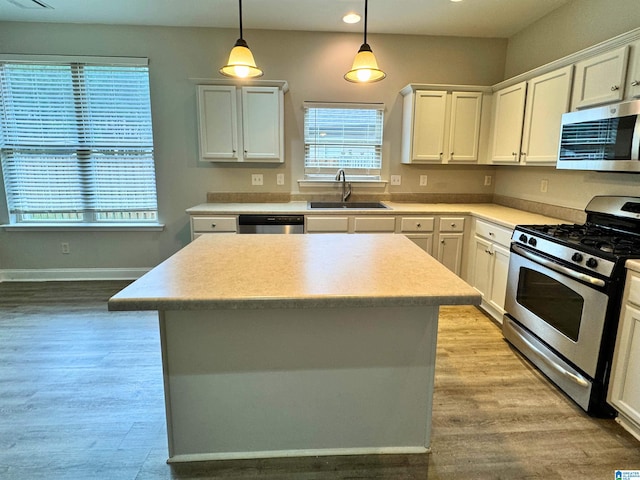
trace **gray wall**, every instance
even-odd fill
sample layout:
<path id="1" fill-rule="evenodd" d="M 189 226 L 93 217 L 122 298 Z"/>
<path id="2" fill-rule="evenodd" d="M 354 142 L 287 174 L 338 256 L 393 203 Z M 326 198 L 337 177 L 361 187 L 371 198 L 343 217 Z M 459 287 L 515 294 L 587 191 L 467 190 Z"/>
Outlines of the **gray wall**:
<path id="1" fill-rule="evenodd" d="M 160 219 L 167 226 L 163 232 L 134 232 L 0 231 L 0 269 L 105 268 L 152 267 L 189 242 L 188 219 L 184 209 L 206 201 L 206 192 L 298 192 L 297 179 L 302 176 L 302 102 L 306 100 L 385 102 L 386 107 L 384 157 L 384 174 L 402 174 L 403 183 L 392 192 L 417 191 L 419 174 L 429 173 L 428 192 L 488 193 L 482 179 L 494 167 L 456 168 L 400 166 L 401 88 L 409 83 L 441 83 L 491 85 L 503 79 L 507 40 L 391 35 L 370 35 L 369 42 L 388 77 L 382 82 L 370 85 L 353 85 L 342 79 L 361 43 L 361 35 L 331 33 L 246 31 L 244 36 L 268 79 L 289 81 L 290 92 L 285 95 L 285 137 L 286 163 L 276 166 L 234 166 L 205 164 L 198 161 L 194 78 L 222 78 L 218 72 L 237 36 L 237 31 L 221 29 L 42 24 L 0 22 L 0 53 L 126 56 L 148 57 L 150 61 L 151 95 L 155 142 Z M 250 173 L 264 173 L 265 185 L 259 188 L 250 186 Z M 286 186 L 275 186 L 276 173 L 285 173 Z M 61 241 L 70 242 L 71 255 L 60 254 Z M 0 199 L 0 221 L 6 222 L 6 205 Z"/>

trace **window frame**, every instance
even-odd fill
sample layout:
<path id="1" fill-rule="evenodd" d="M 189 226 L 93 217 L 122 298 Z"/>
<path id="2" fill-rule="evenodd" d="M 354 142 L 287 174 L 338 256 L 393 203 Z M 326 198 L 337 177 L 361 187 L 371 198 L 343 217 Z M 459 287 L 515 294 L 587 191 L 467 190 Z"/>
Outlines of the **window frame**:
<path id="1" fill-rule="evenodd" d="M 304 101 L 303 106 L 304 111 L 303 130 L 304 158 L 304 178 L 300 183 L 327 182 L 335 181 L 335 177 L 338 170 L 343 169 L 350 181 L 376 183 L 384 183 L 381 176 L 383 167 L 384 119 L 385 107 L 384 103 L 329 102 L 313 101 Z M 316 146 L 322 143 L 308 142 L 308 115 L 310 109 L 349 110 L 357 110 L 376 111 L 380 116 L 369 126 L 379 131 L 379 139 L 366 143 L 355 143 L 345 142 L 342 136 L 342 143 L 336 143 L 335 146 L 341 145 L 349 147 L 371 147 L 375 149 L 379 165 L 375 167 L 359 167 L 351 165 L 339 165 L 340 161 L 336 159 L 336 164 L 329 167 L 308 165 L 310 146 Z M 364 130 L 358 133 L 364 134 Z"/>
<path id="2" fill-rule="evenodd" d="M 147 96 L 137 98 L 149 103 L 148 124 L 143 130 L 147 140 L 142 137 L 134 137 L 134 142 L 129 144 L 116 134 L 114 143 L 99 147 L 82 139 L 75 144 L 71 143 L 53 147 L 49 145 L 37 146 L 20 145 L 19 141 L 12 145 L 4 145 L 0 135 L 0 148 L 4 157 L 6 152 L 20 151 L 22 155 L 40 154 L 44 157 L 55 155 L 70 155 L 78 170 L 88 167 L 92 169 L 101 164 L 98 157 L 112 163 L 110 171 L 123 175 L 118 167 L 123 164 L 125 171 L 131 159 L 140 158 L 147 171 L 143 176 L 143 184 L 147 189 L 145 196 L 153 203 L 150 210 L 145 209 L 119 210 L 121 214 L 109 216 L 104 205 L 94 205 L 87 208 L 86 202 L 75 214 L 71 212 L 65 213 L 45 212 L 44 218 L 37 220 L 35 212 L 24 212 L 12 211 L 6 183 L 6 173 L 1 168 L 2 181 L 0 192 L 4 194 L 9 222 L 4 228 L 29 229 L 48 228 L 67 229 L 88 228 L 102 230 L 106 228 L 143 230 L 148 229 L 157 230 L 163 227 L 159 220 L 155 151 L 151 113 L 150 84 L 147 58 L 123 57 L 100 57 L 45 55 L 23 55 L 1 54 L 0 63 L 11 64 L 65 66 L 69 67 L 72 76 L 77 74 L 77 67 L 81 70 L 81 78 L 73 80 L 73 103 L 87 107 L 87 100 L 78 101 L 82 91 L 75 89 L 77 80 L 81 83 L 86 82 L 88 78 L 83 70 L 88 67 L 89 73 L 92 67 L 101 67 L 117 69 L 123 67 L 142 67 L 146 76 Z M 77 181 L 81 195 L 96 195 L 96 187 L 80 186 L 83 182 Z M 75 131 L 79 137 L 83 137 L 79 132 L 86 124 L 83 116 Z M 93 179 L 95 174 L 82 174 L 83 178 Z M 0 120 L 4 118 L 5 111 L 3 106 L 0 110 Z M 109 97 L 98 97 L 104 102 L 109 102 Z M 93 70 L 100 76 L 99 68 Z M 115 186 L 120 181 L 111 181 Z M 139 190 L 130 190 L 129 193 L 135 193 Z M 57 216 L 70 218 L 51 218 Z"/>

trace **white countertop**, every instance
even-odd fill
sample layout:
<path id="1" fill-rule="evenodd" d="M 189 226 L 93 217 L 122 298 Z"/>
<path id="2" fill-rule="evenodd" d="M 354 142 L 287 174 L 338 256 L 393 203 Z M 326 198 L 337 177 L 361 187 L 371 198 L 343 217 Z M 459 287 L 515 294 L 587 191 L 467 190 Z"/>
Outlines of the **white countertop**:
<path id="1" fill-rule="evenodd" d="M 404 236 L 383 234 L 262 235 L 215 234 L 200 237 L 109 300 L 109 310 L 180 310 L 213 309 L 313 308 L 479 304 L 481 299 L 478 292 Z"/>
<path id="2" fill-rule="evenodd" d="M 185 211 L 191 215 L 235 215 L 245 213 L 281 214 L 330 215 L 340 214 L 377 215 L 393 214 L 397 215 L 408 214 L 414 215 L 423 214 L 447 214 L 470 215 L 491 221 L 509 228 L 513 228 L 519 224 L 550 224 L 567 223 L 566 220 L 555 218 L 494 204 L 479 204 L 417 203 L 381 202 L 389 208 L 385 209 L 310 209 L 306 201 L 296 201 L 285 203 L 205 203 L 190 208 Z"/>

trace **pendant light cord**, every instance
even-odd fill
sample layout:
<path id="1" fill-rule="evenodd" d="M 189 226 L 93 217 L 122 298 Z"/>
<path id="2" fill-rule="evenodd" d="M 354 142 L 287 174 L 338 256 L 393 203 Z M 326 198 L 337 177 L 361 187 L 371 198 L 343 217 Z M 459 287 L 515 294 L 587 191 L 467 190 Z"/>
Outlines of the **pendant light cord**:
<path id="1" fill-rule="evenodd" d="M 368 4 L 368 0 L 365 0 L 364 19 L 364 44 L 367 44 L 367 16 Z"/>
<path id="2" fill-rule="evenodd" d="M 239 23 L 240 39 L 243 39 L 243 35 L 242 16 L 242 0 L 239 0 Z"/>

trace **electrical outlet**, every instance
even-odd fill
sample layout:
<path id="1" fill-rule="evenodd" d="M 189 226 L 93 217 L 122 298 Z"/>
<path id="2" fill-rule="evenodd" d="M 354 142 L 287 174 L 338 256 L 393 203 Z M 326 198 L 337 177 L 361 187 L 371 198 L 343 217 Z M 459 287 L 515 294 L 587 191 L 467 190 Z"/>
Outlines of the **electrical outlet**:
<path id="1" fill-rule="evenodd" d="M 279 173 L 276 177 L 276 181 L 277 185 L 284 185 L 285 183 L 285 176 L 283 173 Z"/>
<path id="2" fill-rule="evenodd" d="M 70 244 L 67 242 L 61 242 L 60 247 L 61 245 L 61 253 L 64 254 L 70 254 Z"/>
<path id="3" fill-rule="evenodd" d="M 548 191 L 548 180 L 546 179 L 542 179 L 540 183 L 540 192 L 545 193 Z"/>
<path id="4" fill-rule="evenodd" d="M 492 183 L 492 176 L 488 175 L 487 174 L 484 178 L 484 186 L 490 186 Z"/>
<path id="5" fill-rule="evenodd" d="M 391 175 L 391 185 L 401 185 L 401 176 L 399 175 Z"/>
<path id="6" fill-rule="evenodd" d="M 251 177 L 251 184 L 254 186 L 258 186 L 263 185 L 263 174 L 252 174 Z"/>
<path id="7" fill-rule="evenodd" d="M 420 175 L 419 180 L 419 185 L 422 186 L 427 186 L 428 182 L 428 176 L 426 175 Z"/>

